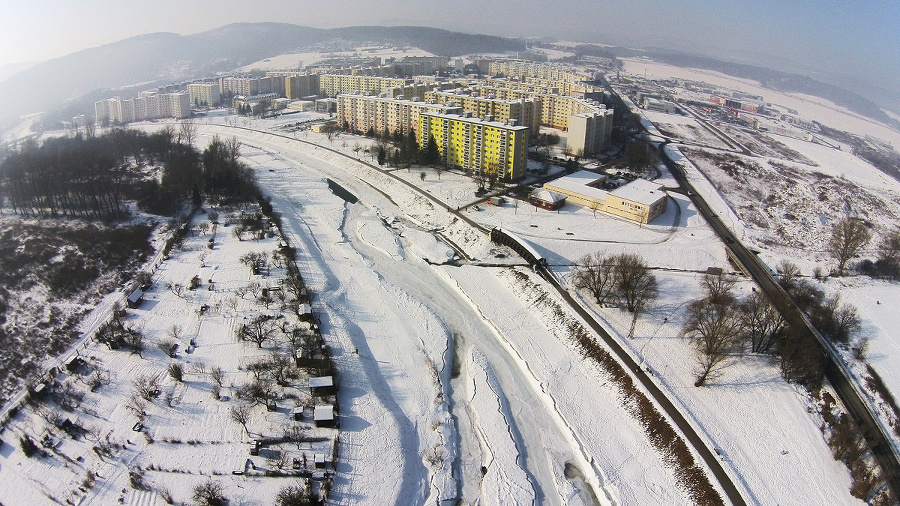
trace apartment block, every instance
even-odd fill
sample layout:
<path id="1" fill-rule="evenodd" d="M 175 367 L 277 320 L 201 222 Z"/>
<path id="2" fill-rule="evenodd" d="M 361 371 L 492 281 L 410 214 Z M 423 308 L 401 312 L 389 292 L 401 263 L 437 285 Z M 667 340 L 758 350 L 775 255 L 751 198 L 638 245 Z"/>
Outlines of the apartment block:
<path id="1" fill-rule="evenodd" d="M 420 115 L 426 112 L 445 113 L 450 109 L 444 105 L 418 101 L 361 95 L 337 95 L 337 120 L 340 126 L 348 125 L 354 131 L 365 133 L 371 130 L 379 134 L 386 131 L 392 135 L 398 130 L 407 136 L 411 130 L 419 140 Z"/>
<path id="2" fill-rule="evenodd" d="M 488 67 L 488 73 L 492 75 L 502 75 L 521 79 L 527 77 L 534 77 L 559 82 L 564 82 L 577 83 L 588 80 L 592 77 L 579 72 L 574 71 L 570 68 L 559 65 L 521 60 L 503 59 L 489 61 Z"/>
<path id="3" fill-rule="evenodd" d="M 192 83 L 187 85 L 187 91 L 189 95 L 189 102 L 195 106 L 215 106 L 219 105 L 221 101 L 218 83 Z"/>
<path id="4" fill-rule="evenodd" d="M 95 102 L 95 114 L 98 122 L 108 121 L 121 124 L 149 119 L 168 118 L 180 119 L 190 117 L 191 111 L 190 98 L 188 92 L 182 92 L 161 94 L 154 90 L 141 92 L 137 98 L 126 98 L 116 97 Z"/>
<path id="5" fill-rule="evenodd" d="M 279 96 L 285 96 L 285 81 L 283 77 L 278 76 L 256 77 L 232 77 L 219 77 L 219 87 L 220 95 L 224 97 L 230 97 L 238 95 L 249 96 L 270 93 L 274 93 Z"/>
<path id="6" fill-rule="evenodd" d="M 497 121 L 508 123 L 514 120 L 517 124 L 529 127 L 533 133 L 538 130 L 540 123 L 541 104 L 539 99 L 533 97 L 514 100 L 507 100 L 480 96 L 476 93 L 472 94 L 463 93 L 462 90 L 454 92 L 436 90 L 425 93 L 425 100 L 442 104 L 461 107 L 465 111 L 470 112 L 476 117 L 484 117 L 490 114 Z"/>
<path id="7" fill-rule="evenodd" d="M 395 78 L 371 76 L 323 74 L 319 76 L 319 94 L 326 97 L 336 97 L 341 94 L 365 94 L 380 93 L 387 88 L 392 88 L 401 87 L 412 84 L 410 80 L 399 78 Z"/>
<path id="8" fill-rule="evenodd" d="M 437 145 L 443 161 L 447 166 L 475 172 L 487 176 L 495 174 L 503 181 L 513 181 L 519 179 L 525 175 L 528 128 L 524 126 L 506 124 L 495 121 L 490 116 L 483 119 L 473 117 L 469 112 L 461 115 L 425 112 L 420 115 L 420 145 L 425 146 L 432 138 Z"/>

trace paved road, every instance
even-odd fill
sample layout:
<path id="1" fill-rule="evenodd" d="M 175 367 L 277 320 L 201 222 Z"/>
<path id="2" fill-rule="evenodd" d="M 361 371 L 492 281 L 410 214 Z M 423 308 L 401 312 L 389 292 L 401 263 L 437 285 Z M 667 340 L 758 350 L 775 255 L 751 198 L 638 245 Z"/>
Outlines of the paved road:
<path id="1" fill-rule="evenodd" d="M 755 254 L 742 244 L 732 232 L 711 209 L 704 199 L 698 195 L 679 165 L 672 161 L 661 146 L 661 157 L 675 178 L 686 191 L 699 212 L 710 225 L 762 290 L 779 309 L 784 317 L 796 331 L 809 333 L 819 345 L 820 351 L 826 359 L 825 377 L 834 388 L 844 406 L 862 427 L 867 439 L 880 466 L 890 478 L 890 484 L 896 495 L 900 495 L 900 457 L 892 444 L 884 426 L 874 414 L 870 405 L 863 397 L 857 384 L 852 380 L 836 350 L 813 326 L 806 316 L 774 278 L 769 270 Z"/>

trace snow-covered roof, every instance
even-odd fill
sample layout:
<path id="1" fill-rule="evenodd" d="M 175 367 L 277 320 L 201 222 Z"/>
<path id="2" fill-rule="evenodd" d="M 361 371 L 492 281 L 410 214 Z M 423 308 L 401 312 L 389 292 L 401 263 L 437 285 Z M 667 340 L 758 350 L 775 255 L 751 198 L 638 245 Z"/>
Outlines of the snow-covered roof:
<path id="1" fill-rule="evenodd" d="M 324 377 L 319 377 L 309 378 L 309 384 L 310 388 L 314 388 L 329 387 L 333 386 L 333 376 L 326 376 Z"/>
<path id="2" fill-rule="evenodd" d="M 566 199 L 566 196 L 558 193 L 554 192 L 541 188 L 542 189 L 537 189 L 531 192 L 530 196 L 538 200 L 546 202 L 554 203 L 559 202 Z"/>
<path id="3" fill-rule="evenodd" d="M 316 405 L 314 409 L 314 421 L 326 421 L 334 419 L 334 410 L 333 405 L 329 404 L 323 405 Z"/>
<path id="4" fill-rule="evenodd" d="M 662 185 L 655 182 L 642 179 L 636 179 L 630 183 L 614 190 L 609 195 L 638 203 L 649 205 L 653 204 L 661 198 L 665 198 L 666 194 L 662 189 Z"/>
<path id="5" fill-rule="evenodd" d="M 599 201 L 604 201 L 607 195 L 606 191 L 589 185 L 596 182 L 605 180 L 608 176 L 585 170 L 582 170 L 555 180 L 544 184 L 544 188 L 556 189 L 581 195 L 595 199 Z"/>

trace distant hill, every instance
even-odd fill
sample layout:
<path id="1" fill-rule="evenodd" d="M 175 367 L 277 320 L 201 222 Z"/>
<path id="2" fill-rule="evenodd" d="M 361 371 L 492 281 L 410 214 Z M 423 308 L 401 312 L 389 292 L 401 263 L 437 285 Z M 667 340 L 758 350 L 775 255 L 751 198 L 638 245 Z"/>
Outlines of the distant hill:
<path id="1" fill-rule="evenodd" d="M 141 83 L 173 82 L 230 70 L 269 57 L 303 50 L 318 45 L 370 45 L 381 44 L 413 46 L 438 55 L 453 56 L 478 52 L 524 51 L 524 44 L 516 40 L 486 35 L 467 34 L 432 28 L 408 26 L 365 26 L 330 29 L 320 29 L 281 23 L 239 23 L 188 36 L 169 33 L 157 33 L 138 36 L 86 50 L 37 64 L 0 82 L 0 118 L 55 108 L 67 101 L 101 89 L 114 89 Z"/>
<path id="2" fill-rule="evenodd" d="M 613 48 L 612 52 L 618 56 L 626 57 L 635 56 L 645 56 L 659 62 L 681 67 L 686 67 L 717 71 L 731 76 L 758 81 L 765 87 L 780 91 L 802 93 L 826 99 L 864 116 L 889 124 L 899 125 L 897 121 L 892 119 L 874 101 L 846 89 L 802 75 L 783 72 L 757 66 L 725 61 L 703 56 L 660 50 L 650 50 L 646 51 L 621 48 Z"/>

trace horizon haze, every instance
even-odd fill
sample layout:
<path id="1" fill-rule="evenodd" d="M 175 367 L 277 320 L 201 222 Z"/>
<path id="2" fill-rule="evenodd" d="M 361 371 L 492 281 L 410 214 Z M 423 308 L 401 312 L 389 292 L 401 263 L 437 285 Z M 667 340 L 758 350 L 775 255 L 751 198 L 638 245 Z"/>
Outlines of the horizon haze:
<path id="1" fill-rule="evenodd" d="M 415 25 L 509 37 L 554 38 L 641 48 L 658 48 L 706 55 L 726 60 L 801 73 L 842 86 L 856 86 L 861 94 L 883 96 L 885 90 L 900 103 L 900 55 L 893 41 L 900 30 L 900 3 L 884 1 L 848 4 L 820 3 L 807 0 L 789 5 L 769 0 L 758 2 L 734 0 L 714 4 L 693 0 L 671 4 L 654 0 L 641 0 L 624 5 L 606 1 L 588 5 L 570 0 L 559 1 L 550 10 L 547 5 L 530 0 L 516 3 L 514 9 L 506 2 L 483 3 L 465 0 L 440 8 L 422 1 L 404 2 L 393 0 L 376 4 L 356 0 L 340 2 L 327 9 L 308 1 L 286 3 L 282 0 L 261 0 L 251 12 L 235 0 L 200 0 L 186 4 L 172 0 L 163 0 L 150 7 L 145 3 L 102 0 L 74 3 L 52 0 L 41 2 L 8 2 L 0 26 L 0 67 L 27 62 L 40 62 L 139 35 L 158 32 L 193 34 L 239 22 L 281 22 L 321 28 L 361 25 Z"/>

